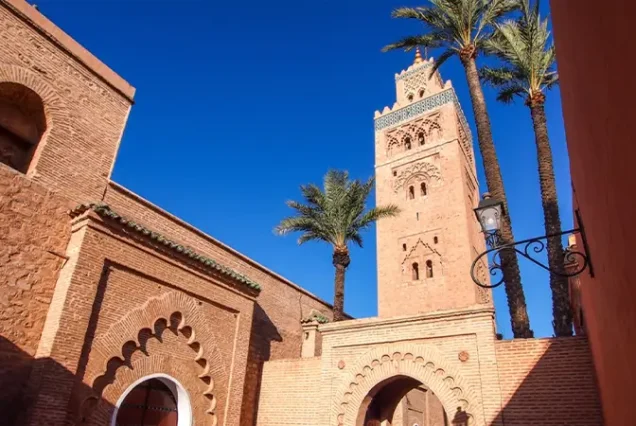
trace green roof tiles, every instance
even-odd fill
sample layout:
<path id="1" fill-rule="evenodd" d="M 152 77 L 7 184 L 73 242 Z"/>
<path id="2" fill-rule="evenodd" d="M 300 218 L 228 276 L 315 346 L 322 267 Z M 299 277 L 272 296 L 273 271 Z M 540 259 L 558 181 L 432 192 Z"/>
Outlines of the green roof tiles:
<path id="1" fill-rule="evenodd" d="M 98 203 L 91 203 L 89 204 L 81 204 L 69 212 L 71 217 L 76 217 L 89 210 L 93 211 L 101 217 L 115 221 L 127 228 L 140 234 L 194 260 L 199 262 L 206 267 L 211 268 L 256 291 L 261 291 L 261 286 L 243 275 L 226 266 L 220 264 L 214 260 L 199 253 L 190 248 L 172 241 L 164 236 L 118 214 L 107 205 Z"/>

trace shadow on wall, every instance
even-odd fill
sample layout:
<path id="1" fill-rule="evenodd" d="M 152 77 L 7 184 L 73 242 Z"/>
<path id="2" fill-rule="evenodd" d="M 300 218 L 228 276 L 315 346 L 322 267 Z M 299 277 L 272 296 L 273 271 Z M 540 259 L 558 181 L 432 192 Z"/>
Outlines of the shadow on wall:
<path id="1" fill-rule="evenodd" d="M 257 301 L 254 306 L 253 320 L 251 329 L 249 351 L 243 398 L 243 411 L 241 417 L 241 425 L 246 426 L 256 425 L 257 413 L 262 377 L 263 363 L 271 359 L 271 350 L 272 342 L 282 342 L 283 339 L 275 325 L 265 311 Z"/>
<path id="2" fill-rule="evenodd" d="M 0 411 L 3 424 L 15 426 L 21 426 L 31 424 L 44 424 L 41 419 L 30 419 L 29 416 L 40 390 L 40 381 L 43 376 L 55 377 L 54 383 L 67 383 L 75 380 L 75 375 L 60 364 L 50 358 L 35 359 L 15 345 L 4 336 L 0 336 Z M 69 403 L 65 396 L 60 396 L 60 400 L 46 400 L 45 405 L 52 407 L 67 407 Z M 64 424 L 64 419 L 60 420 L 47 419 L 45 424 Z M 105 401 L 99 401 L 105 405 L 113 406 Z M 90 392 L 90 388 L 84 385 L 86 392 Z M 55 392 L 47 392 L 48 395 L 56 395 Z"/>
<path id="3" fill-rule="evenodd" d="M 497 342 L 497 356 L 504 409 L 499 413 L 494 423 L 506 426 L 525 426 L 529 425 L 556 426 L 568 425 L 587 426 L 604 425 L 593 363 L 587 340 L 584 336 L 546 339 L 520 339 Z"/>

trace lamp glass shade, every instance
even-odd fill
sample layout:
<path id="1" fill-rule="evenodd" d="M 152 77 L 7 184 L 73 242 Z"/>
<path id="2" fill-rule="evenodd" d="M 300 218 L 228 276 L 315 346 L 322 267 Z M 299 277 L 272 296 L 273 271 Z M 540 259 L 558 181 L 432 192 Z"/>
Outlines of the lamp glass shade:
<path id="1" fill-rule="evenodd" d="M 482 232 L 490 232 L 499 230 L 501 226 L 502 212 L 502 203 L 489 203 L 485 205 L 487 203 L 481 203 L 475 210 L 476 215 L 482 229 Z"/>

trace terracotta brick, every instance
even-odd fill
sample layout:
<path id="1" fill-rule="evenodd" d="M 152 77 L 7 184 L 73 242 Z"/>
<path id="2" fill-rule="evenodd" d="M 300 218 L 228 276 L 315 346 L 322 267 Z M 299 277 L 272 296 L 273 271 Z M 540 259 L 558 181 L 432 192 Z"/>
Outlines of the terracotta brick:
<path id="1" fill-rule="evenodd" d="M 301 320 L 317 311 L 331 318 L 331 306 L 279 275 L 108 179 L 135 89 L 22 0 L 4 0 L 0 2 L 0 82 L 27 88 L 41 101 L 47 127 L 25 175 L 0 164 L 0 375 L 2 408 L 12 425 L 110 424 L 117 404 L 132 384 L 158 372 L 174 378 L 188 392 L 195 425 L 259 426 L 290 425 L 302 426 L 353 425 L 375 390 L 390 382 L 398 383 L 402 397 L 415 380 L 434 394 L 450 419 L 458 406 L 470 414 L 474 425 L 589 425 L 602 423 L 587 343 L 584 339 L 548 339 L 496 342 L 491 294 L 477 290 L 467 274 L 471 260 L 484 246 L 471 211 L 478 194 L 470 136 L 451 86 L 438 75 L 424 79 L 431 62 L 418 62 L 396 78 L 397 105 L 376 115 L 376 162 L 378 201 L 398 203 L 404 210 L 402 218 L 379 223 L 378 234 L 380 317 L 320 325 L 314 348 L 300 358 L 304 335 Z M 261 286 L 261 292 L 184 254 L 184 247 L 229 268 Z M 95 207 L 68 214 L 71 205 L 101 200 L 110 206 L 111 217 Z M 417 259 L 422 279 L 409 280 L 400 267 Z M 410 184 L 428 184 L 420 199 L 407 199 Z M 403 121 L 416 101 L 429 108 Z M 433 261 L 434 276 L 426 278 L 426 260 Z M 158 234 L 180 246 L 171 248 L 156 239 Z M 412 419 L 403 400 L 402 423 Z M 406 149 L 404 136 L 411 131 L 411 149 Z M 425 131 L 424 145 L 417 142 L 420 127 Z"/>

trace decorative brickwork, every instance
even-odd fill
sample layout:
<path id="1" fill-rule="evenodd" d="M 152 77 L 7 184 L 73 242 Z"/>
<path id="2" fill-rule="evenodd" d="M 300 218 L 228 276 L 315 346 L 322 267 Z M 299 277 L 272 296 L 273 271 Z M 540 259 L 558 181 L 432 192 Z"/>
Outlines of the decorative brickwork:
<path id="1" fill-rule="evenodd" d="M 2 39 L 0 46 L 0 84 L 4 82 L 18 83 L 34 91 L 43 101 L 47 123 L 47 129 L 36 151 L 28 173 L 34 180 L 43 183 L 47 188 L 55 190 L 77 203 L 100 199 L 107 184 L 124 127 L 131 105 L 132 88 L 115 74 L 23 0 L 2 0 L 0 4 L 0 32 Z"/>
<path id="2" fill-rule="evenodd" d="M 443 83 L 439 74 L 427 75 L 433 62 L 420 60 L 396 77 L 396 104 L 375 116 L 377 199 L 380 203 L 394 202 L 403 209 L 401 217 L 378 223 L 378 265 L 380 317 L 330 323 L 332 307 L 293 283 L 108 179 L 135 90 L 23 0 L 0 0 L 0 82 L 11 101 L 36 103 L 38 148 L 25 174 L 0 164 L 0 378 L 0 409 L 6 422 L 15 426 L 108 425 L 127 390 L 149 376 L 172 376 L 188 395 L 195 426 L 359 426 L 374 405 L 386 403 L 397 410 L 392 425 L 402 426 L 413 419 L 403 398 L 408 392 L 422 404 L 435 393 L 436 422 L 444 417 L 476 426 L 600 424 L 601 419 L 586 340 L 558 339 L 496 342 L 491 293 L 475 289 L 468 275 L 470 261 L 484 244 L 471 210 L 478 196 L 470 132 L 450 82 Z M 420 264 L 420 274 L 406 281 L 400 268 L 406 263 Z M 393 380 L 401 381 L 398 395 L 391 394 Z M 25 96 L 10 96 L 17 87 Z M 68 215 L 70 204 L 82 204 Z M 0 124 L 11 120 L 5 113 Z"/>
<path id="3" fill-rule="evenodd" d="M 25 410 L 27 402 L 22 400 L 22 390 L 27 384 L 47 313 L 51 304 L 58 273 L 66 261 L 65 252 L 70 235 L 70 227 L 66 213 L 70 205 L 67 200 L 36 184 L 5 165 L 0 164 L 0 383 L 6 384 L 0 387 L 0 410 L 9 424 L 16 424 L 15 416 Z"/>
<path id="4" fill-rule="evenodd" d="M 401 208 L 399 217 L 385 219 L 377 224 L 378 276 L 379 315 L 383 317 L 469 307 L 479 304 L 492 304 L 489 290 L 478 290 L 469 275 L 474 249 L 478 252 L 485 250 L 483 235 L 479 232 L 473 210 L 479 198 L 479 192 L 472 152 L 472 143 L 452 85 L 428 78 L 430 61 L 421 65 L 415 65 L 396 79 L 397 102 L 392 110 L 376 114 L 375 152 L 376 198 L 379 205 L 394 204 Z M 403 88 L 415 77 L 426 76 L 427 86 L 422 99 L 412 102 L 402 96 Z"/>
<path id="5" fill-rule="evenodd" d="M 136 349 L 147 353 L 147 340 L 152 337 L 162 341 L 161 330 L 169 329 L 187 339 L 185 343 L 192 349 L 192 360 L 200 366 L 201 370 L 197 376 L 204 383 L 204 388 L 200 395 L 192 395 L 193 401 L 198 401 L 199 397 L 205 398 L 201 411 L 213 417 L 210 421 L 213 425 L 218 421 L 215 414 L 217 399 L 215 395 L 215 381 L 211 374 L 211 365 L 219 365 L 223 367 L 222 357 L 214 344 L 216 340 L 214 333 L 200 313 L 194 300 L 182 293 L 170 292 L 160 297 L 150 299 L 142 306 L 134 310 L 112 326 L 103 334 L 93 341 L 92 351 L 98 354 L 106 354 L 103 359 L 104 373 L 96 377 L 87 376 L 87 382 L 91 383 L 97 398 L 101 397 L 109 383 L 113 382 L 118 373 L 117 369 L 129 365 Z M 189 324 L 197 324 L 200 336 L 197 336 L 196 328 Z M 112 350 L 118 347 L 122 348 L 118 354 Z"/>
<path id="6" fill-rule="evenodd" d="M 438 349 L 428 345 L 414 345 L 405 344 L 375 347 L 358 359 L 354 365 L 347 370 L 346 378 L 337 393 L 338 405 L 335 409 L 337 413 L 338 426 L 355 426 L 359 408 L 362 404 L 363 400 L 373 387 L 385 380 L 398 375 L 407 376 L 417 380 L 435 393 L 442 403 L 447 413 L 454 413 L 459 406 L 463 411 L 468 413 L 468 426 L 479 425 L 485 425 L 481 415 L 480 407 L 476 403 L 476 396 L 458 372 L 446 362 Z"/>

